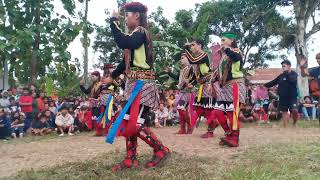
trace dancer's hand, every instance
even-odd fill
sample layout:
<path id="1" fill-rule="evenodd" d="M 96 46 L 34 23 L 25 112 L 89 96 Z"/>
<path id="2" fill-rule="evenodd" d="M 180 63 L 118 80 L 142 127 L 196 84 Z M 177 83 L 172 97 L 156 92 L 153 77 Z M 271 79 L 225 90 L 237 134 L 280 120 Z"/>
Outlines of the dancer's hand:
<path id="1" fill-rule="evenodd" d="M 119 19 L 120 15 L 119 12 L 118 12 L 114 10 L 113 11 L 113 12 L 111 16 L 111 17 L 115 17 L 115 18 Z"/>

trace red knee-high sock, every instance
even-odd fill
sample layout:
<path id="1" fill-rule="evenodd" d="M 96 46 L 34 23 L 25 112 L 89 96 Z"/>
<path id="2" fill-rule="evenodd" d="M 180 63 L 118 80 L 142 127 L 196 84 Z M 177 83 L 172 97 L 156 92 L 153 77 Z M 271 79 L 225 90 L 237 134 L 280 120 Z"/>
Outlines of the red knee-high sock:
<path id="1" fill-rule="evenodd" d="M 186 133 L 186 121 L 188 117 L 186 116 L 188 116 L 186 111 L 184 110 L 178 110 L 180 121 L 180 129 L 179 133 L 184 134 Z"/>
<path id="2" fill-rule="evenodd" d="M 208 109 L 207 111 L 206 109 L 206 115 L 208 127 L 208 131 L 209 130 L 213 131 L 218 125 L 219 127 L 219 121 L 217 119 L 216 111 L 212 109 Z"/>
<path id="3" fill-rule="evenodd" d="M 149 129 L 151 128 L 145 127 L 141 127 L 138 132 L 138 137 L 145 142 L 151 147 L 155 150 L 153 151 L 156 152 L 160 150 L 168 151 L 169 153 L 169 149 L 162 144 L 161 141 L 159 141 L 155 134 Z"/>
<path id="4" fill-rule="evenodd" d="M 219 123 L 226 133 L 230 133 L 231 131 L 230 125 L 229 127 L 227 120 L 227 117 L 226 117 L 224 112 L 219 110 L 215 110 L 217 111 L 215 113 L 217 118 L 219 122 Z"/>

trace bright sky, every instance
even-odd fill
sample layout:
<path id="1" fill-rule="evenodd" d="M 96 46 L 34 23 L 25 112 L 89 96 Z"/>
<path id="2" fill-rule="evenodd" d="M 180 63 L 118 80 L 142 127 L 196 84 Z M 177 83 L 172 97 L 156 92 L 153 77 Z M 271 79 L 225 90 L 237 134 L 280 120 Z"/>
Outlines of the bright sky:
<path id="1" fill-rule="evenodd" d="M 173 20 L 175 13 L 180 9 L 194 9 L 196 3 L 200 4 L 209 0 L 135 0 L 148 6 L 149 12 L 154 12 L 160 5 L 164 10 L 164 14 L 169 20 Z M 104 25 L 105 23 L 104 21 L 106 16 L 105 11 L 106 9 L 110 10 L 117 9 L 117 0 L 90 0 L 89 5 L 89 10 L 88 17 L 89 21 L 97 25 Z M 315 58 L 315 54 L 320 51 L 320 33 L 317 33 L 309 42 L 309 60 L 310 58 L 309 66 L 312 67 L 317 65 Z M 71 53 L 73 58 L 83 59 L 83 49 L 80 41 L 80 37 L 79 37 L 70 45 L 69 50 Z M 93 71 L 92 66 L 98 62 L 99 53 L 94 53 L 92 47 L 89 50 L 89 71 Z M 64 11 L 60 2 L 60 0 L 55 0 L 55 11 L 61 13 Z M 289 53 L 289 59 L 295 67 L 295 57 L 292 49 Z M 270 67 L 280 67 L 281 60 L 277 60 L 270 63 Z M 93 44 L 95 35 L 91 33 L 91 45 Z M 79 9 L 84 8 L 80 5 L 76 7 Z"/>

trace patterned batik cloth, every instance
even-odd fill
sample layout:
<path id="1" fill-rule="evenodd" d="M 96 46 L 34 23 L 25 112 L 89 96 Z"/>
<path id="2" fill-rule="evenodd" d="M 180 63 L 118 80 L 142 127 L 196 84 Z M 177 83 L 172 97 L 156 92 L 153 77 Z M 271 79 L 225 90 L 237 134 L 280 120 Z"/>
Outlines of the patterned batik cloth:
<path id="1" fill-rule="evenodd" d="M 215 109 L 227 112 L 231 112 L 234 111 L 233 96 L 233 83 L 227 84 L 222 87 L 221 88 L 218 82 L 217 82 L 213 84 L 215 85 L 214 86 L 217 97 L 216 102 L 214 107 Z M 246 88 L 244 83 L 242 82 L 237 82 L 237 83 L 239 87 L 239 102 L 241 103 L 245 103 L 246 93 Z"/>

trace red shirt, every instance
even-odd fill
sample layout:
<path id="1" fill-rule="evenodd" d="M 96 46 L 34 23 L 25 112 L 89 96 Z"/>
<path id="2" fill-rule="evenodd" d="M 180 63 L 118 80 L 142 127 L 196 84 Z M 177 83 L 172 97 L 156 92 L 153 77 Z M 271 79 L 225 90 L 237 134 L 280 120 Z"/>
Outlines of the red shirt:
<path id="1" fill-rule="evenodd" d="M 41 112 L 45 110 L 45 104 L 43 99 L 42 98 L 38 98 L 37 101 L 38 110 Z"/>
<path id="2" fill-rule="evenodd" d="M 82 117 L 83 112 L 81 112 L 78 114 L 78 118 L 81 123 L 85 123 L 89 129 L 92 129 L 92 113 L 90 111 L 86 111 L 84 114 L 83 118 L 85 119 L 81 119 Z"/>
<path id="3" fill-rule="evenodd" d="M 24 113 L 27 113 L 32 112 L 32 104 L 33 100 L 32 96 L 26 96 L 22 95 L 24 96 L 20 96 L 19 101 L 19 103 L 21 107 L 21 111 Z M 21 106 L 21 104 L 21 103 L 29 103 L 31 104 L 27 106 Z"/>

